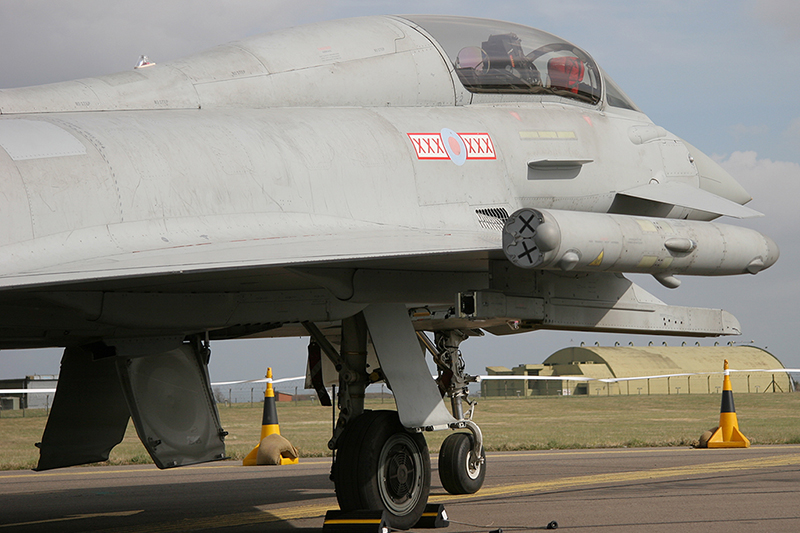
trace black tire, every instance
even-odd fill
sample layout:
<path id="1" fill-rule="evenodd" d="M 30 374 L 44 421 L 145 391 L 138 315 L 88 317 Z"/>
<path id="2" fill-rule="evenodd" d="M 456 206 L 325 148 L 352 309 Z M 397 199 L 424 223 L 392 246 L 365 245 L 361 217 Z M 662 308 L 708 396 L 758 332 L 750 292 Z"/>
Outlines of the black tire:
<path id="1" fill-rule="evenodd" d="M 397 413 L 393 411 L 366 411 L 350 423 L 340 437 L 336 459 L 332 472 L 338 502 L 341 510 L 346 511 L 365 509 L 387 511 L 387 522 L 390 527 L 398 529 L 408 529 L 414 526 L 422 515 L 429 495 L 431 478 L 430 456 L 423 434 L 408 432 L 400 423 Z"/>
<path id="2" fill-rule="evenodd" d="M 482 462 L 475 468 L 470 468 L 469 461 L 472 457 L 473 435 L 464 433 L 453 433 L 445 439 L 440 449 L 438 466 L 440 479 L 444 488 L 448 493 L 456 495 L 465 494 L 472 494 L 476 492 L 482 487 L 486 474 L 485 451 L 481 447 L 481 456 Z"/>

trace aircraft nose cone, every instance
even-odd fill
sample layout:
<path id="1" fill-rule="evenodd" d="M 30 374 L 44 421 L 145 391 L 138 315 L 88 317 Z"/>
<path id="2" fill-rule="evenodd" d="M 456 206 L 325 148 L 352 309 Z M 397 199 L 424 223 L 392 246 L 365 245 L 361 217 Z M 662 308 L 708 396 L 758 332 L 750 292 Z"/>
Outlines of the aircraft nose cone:
<path id="1" fill-rule="evenodd" d="M 696 148 L 685 141 L 682 141 L 687 147 L 693 159 L 700 178 L 699 184 L 700 188 L 709 192 L 737 203 L 743 205 L 749 202 L 752 198 L 750 194 L 727 172 L 721 166 L 708 156 Z"/>
<path id="2" fill-rule="evenodd" d="M 765 246 L 765 252 L 763 256 L 756 257 L 747 265 L 746 269 L 750 274 L 755 274 L 772 266 L 778 259 L 780 255 L 780 251 L 778 246 L 772 238 L 762 235 Z"/>
<path id="3" fill-rule="evenodd" d="M 764 262 L 765 264 L 764 268 L 768 268 L 774 264 L 779 259 L 780 253 L 779 247 L 775 241 L 769 237 L 765 236 L 765 238 L 767 249 L 767 256 Z"/>

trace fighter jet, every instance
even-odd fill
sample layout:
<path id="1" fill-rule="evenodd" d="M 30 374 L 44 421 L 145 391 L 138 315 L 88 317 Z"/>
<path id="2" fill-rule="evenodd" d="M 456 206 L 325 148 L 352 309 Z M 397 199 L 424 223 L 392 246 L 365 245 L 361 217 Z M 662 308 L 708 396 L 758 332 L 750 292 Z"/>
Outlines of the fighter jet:
<path id="1" fill-rule="evenodd" d="M 439 470 L 443 486 L 455 495 L 478 491 L 487 472 L 481 430 L 473 421 L 461 343 L 477 334 L 509 335 L 548 329 L 720 337 L 740 333 L 738 320 L 723 310 L 669 306 L 623 277 L 627 273 L 649 273 L 669 288 L 679 286 L 679 276 L 754 274 L 774 264 L 780 252 L 772 239 L 745 227 L 712 222 L 719 217 L 754 217 L 747 192 L 707 155 L 651 121 L 584 50 L 553 35 L 514 23 L 448 16 L 376 16 L 297 27 L 224 45 L 185 59 L 145 64 L 117 74 L 0 92 L 0 348 L 64 347 L 59 384 L 40 447 L 39 470 L 104 460 L 121 439 L 130 416 L 155 463 L 162 468 L 225 459 L 224 435 L 209 386 L 207 367 L 212 340 L 251 337 L 309 336 L 309 358 L 335 369 L 339 415 L 329 446 L 337 452 L 332 477 L 341 510 L 385 510 L 392 528 L 413 528 L 426 506 L 432 476 L 425 432 L 453 429 L 440 451 Z M 384 381 L 396 398 L 397 412 L 364 410 L 365 386 Z M 439 371 L 433 380 L 425 360 L 429 352 Z"/>

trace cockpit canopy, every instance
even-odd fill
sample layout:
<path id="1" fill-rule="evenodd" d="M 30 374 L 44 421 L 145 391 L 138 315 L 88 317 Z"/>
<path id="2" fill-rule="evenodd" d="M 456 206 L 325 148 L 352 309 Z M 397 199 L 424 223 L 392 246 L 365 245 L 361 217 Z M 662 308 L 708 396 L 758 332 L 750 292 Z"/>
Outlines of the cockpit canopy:
<path id="1" fill-rule="evenodd" d="M 406 18 L 424 29 L 442 46 L 449 57 L 460 81 L 468 91 L 475 93 L 554 95 L 582 101 L 594 105 L 600 102 L 602 95 L 602 78 L 599 67 L 588 54 L 574 45 L 549 33 L 513 23 L 457 17 L 431 16 L 411 16 Z M 615 86 L 606 88 L 614 93 L 613 98 L 619 107 L 637 109 Z"/>

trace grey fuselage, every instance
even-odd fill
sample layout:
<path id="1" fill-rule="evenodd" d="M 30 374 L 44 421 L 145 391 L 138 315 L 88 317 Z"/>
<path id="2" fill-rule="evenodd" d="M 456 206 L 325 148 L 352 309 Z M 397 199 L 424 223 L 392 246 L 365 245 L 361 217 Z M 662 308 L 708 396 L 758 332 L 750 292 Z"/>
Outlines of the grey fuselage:
<path id="1" fill-rule="evenodd" d="M 557 91 L 529 94 L 466 90 L 447 51 L 422 25 L 398 17 L 370 17 L 291 29 L 219 47 L 189 58 L 96 78 L 0 91 L 0 312 L 0 347 L 68 345 L 109 338 L 216 331 L 219 338 L 258 334 L 289 334 L 299 321 L 337 321 L 376 301 L 434 306 L 451 305 L 457 292 L 502 289 L 492 282 L 492 272 L 505 263 L 500 234 L 507 217 L 522 208 L 573 211 L 706 222 L 728 212 L 702 202 L 712 196 L 733 210 L 751 197 L 709 157 L 654 124 L 628 101 L 608 97 L 609 83 L 595 65 L 595 103 Z M 593 273 L 636 271 L 662 275 L 743 273 L 756 257 L 765 269 L 778 258 L 775 243 L 755 232 L 714 224 L 711 233 L 726 234 L 726 246 L 713 248 L 738 266 L 717 271 L 717 260 L 685 261 L 683 271 L 669 271 L 629 258 L 638 269 L 616 271 L 602 264 L 583 266 Z M 506 293 L 547 299 L 541 272 L 535 281 L 517 275 Z M 675 202 L 663 200 L 665 192 L 684 192 L 688 186 L 706 195 Z M 666 333 L 717 334 L 735 332 L 739 325 L 689 331 L 672 328 Z M 501 316 L 493 324 L 519 318 L 545 328 L 548 319 L 531 316 Z M 551 324 L 592 330 L 593 320 Z M 417 328 L 446 326 L 440 317 Z M 554 273 L 557 286 L 572 282 Z M 623 323 L 597 329 L 626 330 Z M 737 242 L 748 243 L 738 255 Z"/>

